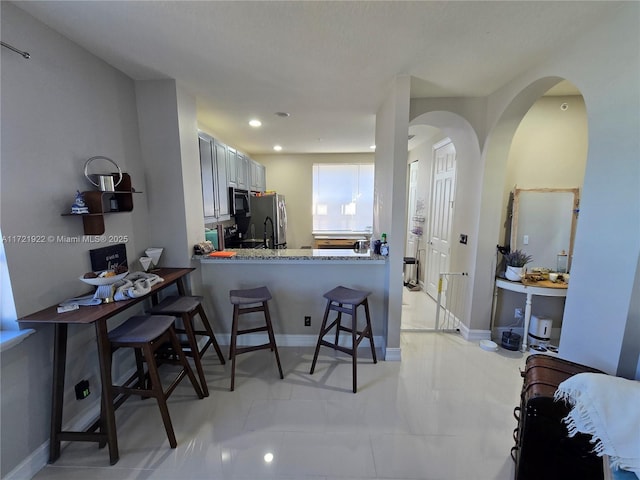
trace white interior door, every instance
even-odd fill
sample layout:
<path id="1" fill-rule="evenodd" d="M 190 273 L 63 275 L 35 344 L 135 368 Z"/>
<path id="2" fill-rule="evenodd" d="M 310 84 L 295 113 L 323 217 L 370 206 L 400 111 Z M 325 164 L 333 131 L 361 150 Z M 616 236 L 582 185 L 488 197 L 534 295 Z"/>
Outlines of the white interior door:
<path id="1" fill-rule="evenodd" d="M 404 257 L 416 257 L 417 240 L 420 240 L 412 232 L 413 223 L 412 218 L 416 215 L 417 197 L 418 162 L 415 161 L 409 164 L 409 179 L 407 221 L 407 239 Z M 414 268 L 409 265 L 404 268 Z"/>
<path id="2" fill-rule="evenodd" d="M 429 241 L 427 247 L 427 267 L 425 279 L 427 293 L 437 299 L 439 273 L 448 271 L 451 245 L 451 227 L 453 216 L 455 192 L 456 152 L 453 143 L 448 139 L 434 146 L 434 156 L 433 169 L 429 223 Z"/>

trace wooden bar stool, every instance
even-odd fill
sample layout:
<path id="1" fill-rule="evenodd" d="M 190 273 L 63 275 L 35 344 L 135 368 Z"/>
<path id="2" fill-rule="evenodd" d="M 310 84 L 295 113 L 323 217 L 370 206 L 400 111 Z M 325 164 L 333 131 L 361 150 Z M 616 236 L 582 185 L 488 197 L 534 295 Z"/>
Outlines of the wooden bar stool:
<path id="1" fill-rule="evenodd" d="M 185 355 L 192 357 L 199 377 L 202 390 L 205 396 L 209 395 L 208 389 L 201 361 L 202 356 L 212 344 L 216 352 L 221 363 L 225 365 L 225 360 L 210 324 L 202 306 L 202 296 L 169 296 L 150 309 L 148 313 L 163 315 L 167 315 L 181 317 L 183 324 L 183 328 L 175 328 L 176 333 L 181 334 L 186 334 L 189 344 L 187 350 L 184 350 Z M 193 319 L 196 315 L 200 315 L 203 330 L 195 330 Z M 208 338 L 202 349 L 199 349 L 196 336 L 204 336 Z"/>
<path id="2" fill-rule="evenodd" d="M 234 305 L 231 337 L 230 344 L 230 358 L 232 362 L 231 383 L 230 391 L 234 391 L 235 372 L 236 356 L 240 354 L 262 349 L 269 349 L 274 352 L 281 380 L 284 378 L 273 331 L 269 309 L 267 303 L 272 297 L 267 287 L 259 287 L 254 289 L 234 290 L 230 290 L 230 301 Z M 268 333 L 269 343 L 253 346 L 237 347 L 237 339 L 238 335 L 254 333 L 265 331 Z M 264 312 L 265 322 L 264 326 L 239 330 L 238 324 L 240 315 L 254 312 Z"/>
<path id="3" fill-rule="evenodd" d="M 189 378 L 199 398 L 205 397 L 182 349 L 174 328 L 175 316 L 146 315 L 132 317 L 108 333 L 111 346 L 111 355 L 116 350 L 124 347 L 133 348 L 136 356 L 137 371 L 122 385 L 113 385 L 114 397 L 117 393 L 123 395 L 116 403 L 116 409 L 130 394 L 156 398 L 171 448 L 176 448 L 177 444 L 166 401 L 185 374 L 180 374 L 165 391 L 163 389 L 154 352 L 166 342 L 170 341 L 186 374 Z M 143 361 L 147 363 L 147 373 L 144 372 Z"/>
<path id="4" fill-rule="evenodd" d="M 348 354 L 352 356 L 352 368 L 353 392 L 357 393 L 357 349 L 360 342 L 365 338 L 369 339 L 373 359 L 373 363 L 377 363 L 367 296 L 371 293 L 339 286 L 322 295 L 327 299 L 327 303 L 310 371 L 313 374 L 321 345 L 330 347 Z M 357 331 L 357 308 L 364 305 L 366 324 L 362 331 Z M 340 331 L 351 333 L 351 348 L 339 345 L 339 335 Z M 351 315 L 352 319 L 351 329 L 341 325 L 342 313 Z M 336 326 L 335 339 L 333 343 L 324 340 L 324 336 Z M 330 311 L 337 311 L 337 317 L 328 327 L 326 326 Z"/>

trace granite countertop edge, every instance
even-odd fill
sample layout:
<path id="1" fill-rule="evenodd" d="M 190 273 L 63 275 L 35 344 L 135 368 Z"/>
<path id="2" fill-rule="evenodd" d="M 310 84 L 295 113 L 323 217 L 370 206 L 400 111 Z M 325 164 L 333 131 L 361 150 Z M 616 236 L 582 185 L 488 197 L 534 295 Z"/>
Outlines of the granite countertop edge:
<path id="1" fill-rule="evenodd" d="M 261 260 L 296 261 L 313 261 L 317 262 L 330 261 L 369 262 L 384 263 L 387 257 L 371 253 L 358 253 L 352 250 L 332 249 L 280 249 L 276 250 L 266 249 L 227 249 L 224 251 L 231 251 L 237 253 L 229 257 L 211 257 L 207 255 L 194 255 L 193 260 L 199 260 L 204 263 L 215 262 L 227 262 Z"/>

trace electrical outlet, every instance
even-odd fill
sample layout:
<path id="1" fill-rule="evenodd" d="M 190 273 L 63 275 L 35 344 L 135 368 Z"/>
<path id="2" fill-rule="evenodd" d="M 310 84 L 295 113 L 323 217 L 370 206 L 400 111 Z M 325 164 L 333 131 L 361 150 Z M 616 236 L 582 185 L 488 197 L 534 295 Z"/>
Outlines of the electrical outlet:
<path id="1" fill-rule="evenodd" d="M 518 319 L 522 319 L 523 317 L 523 310 L 520 308 L 516 308 L 514 312 L 514 318 Z"/>
<path id="2" fill-rule="evenodd" d="M 311 326 L 311 316 L 305 316 L 304 319 L 304 325 L 308 327 L 309 326 Z"/>
<path id="3" fill-rule="evenodd" d="M 75 385 L 75 389 L 76 399 L 80 400 L 85 398 L 89 396 L 90 392 L 89 385 L 89 381 L 87 380 L 82 380 L 77 384 Z"/>

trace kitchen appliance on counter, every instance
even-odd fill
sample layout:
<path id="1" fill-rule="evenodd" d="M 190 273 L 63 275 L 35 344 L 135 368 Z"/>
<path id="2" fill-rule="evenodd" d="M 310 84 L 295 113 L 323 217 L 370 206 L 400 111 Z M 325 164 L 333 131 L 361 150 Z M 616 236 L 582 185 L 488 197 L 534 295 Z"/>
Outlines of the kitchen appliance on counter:
<path id="1" fill-rule="evenodd" d="M 250 230 L 256 239 L 262 239 L 266 247 L 275 249 L 286 248 L 286 241 L 287 220 L 285 199 L 284 195 L 278 194 L 267 194 L 259 196 L 251 197 L 250 203 L 251 207 L 251 213 Z"/>

